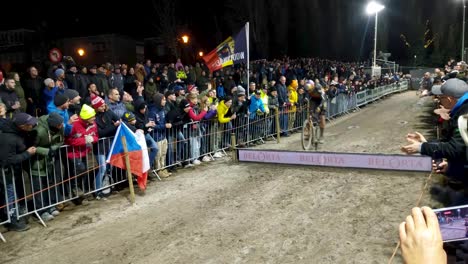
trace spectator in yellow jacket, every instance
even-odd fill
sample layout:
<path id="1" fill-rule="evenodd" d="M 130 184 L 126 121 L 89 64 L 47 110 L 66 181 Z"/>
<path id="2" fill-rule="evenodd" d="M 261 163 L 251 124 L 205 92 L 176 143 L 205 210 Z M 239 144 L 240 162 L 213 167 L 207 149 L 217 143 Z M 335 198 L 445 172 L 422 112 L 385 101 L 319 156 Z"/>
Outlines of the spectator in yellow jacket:
<path id="1" fill-rule="evenodd" d="M 291 105 L 290 107 L 289 116 L 289 123 L 288 121 L 289 126 L 288 128 L 291 132 L 294 127 L 296 118 L 296 108 L 298 101 L 298 95 L 297 91 L 298 85 L 298 81 L 297 79 L 293 79 L 288 87 L 289 101 Z"/>

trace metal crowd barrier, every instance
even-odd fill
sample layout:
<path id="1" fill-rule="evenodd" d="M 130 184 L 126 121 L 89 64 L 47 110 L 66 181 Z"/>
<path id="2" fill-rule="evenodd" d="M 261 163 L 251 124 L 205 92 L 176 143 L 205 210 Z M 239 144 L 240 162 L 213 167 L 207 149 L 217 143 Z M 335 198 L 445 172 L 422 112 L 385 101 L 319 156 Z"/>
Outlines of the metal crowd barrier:
<path id="1" fill-rule="evenodd" d="M 101 138 L 98 143 L 93 145 L 91 151 L 84 157 L 71 159 L 67 153 L 74 153 L 79 151 L 71 146 L 63 146 L 52 156 L 45 156 L 35 155 L 28 161 L 17 167 L 3 168 L 0 180 L 0 225 L 10 223 L 13 217 L 17 219 L 34 214 L 45 227 L 42 215 L 53 211 L 57 207 L 66 202 L 81 200 L 88 195 L 100 195 L 104 193 L 108 194 L 115 186 L 128 181 L 124 171 L 106 164 L 106 160 L 113 138 Z M 258 113 L 254 115 L 238 114 L 236 118 L 224 124 L 220 124 L 217 118 L 175 125 L 169 129 L 165 129 L 164 124 L 150 133 L 147 138 L 147 143 L 155 174 L 175 166 L 194 166 L 226 155 L 226 150 L 235 147 L 244 147 L 261 143 L 270 139 L 274 139 L 277 134 L 296 131 L 301 128 L 309 113 L 309 106 L 306 102 L 295 107 L 281 107 L 277 110 L 271 108 L 269 113 Z M 328 98 L 327 118 L 333 118 L 342 115 L 389 94 L 409 89 L 406 81 L 398 84 L 392 84 L 356 93 L 346 94 L 339 94 L 334 98 Z M 230 138 L 235 134 L 235 146 Z M 0 239 L 4 240 L 0 233 Z"/>

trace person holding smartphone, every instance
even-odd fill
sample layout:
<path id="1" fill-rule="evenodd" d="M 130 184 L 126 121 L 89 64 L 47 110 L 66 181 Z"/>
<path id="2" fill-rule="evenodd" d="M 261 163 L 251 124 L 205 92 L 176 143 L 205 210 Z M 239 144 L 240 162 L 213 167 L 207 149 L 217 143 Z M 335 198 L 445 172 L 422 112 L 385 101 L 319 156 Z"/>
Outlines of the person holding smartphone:
<path id="1" fill-rule="evenodd" d="M 404 222 L 399 225 L 399 233 L 401 248 L 401 252 L 404 262 L 404 263 L 419 264 L 440 264 L 447 263 L 447 255 L 443 248 L 442 234 L 441 234 L 438 220 L 436 215 L 430 207 L 424 207 L 420 208 L 416 207 L 412 209 L 411 214 L 407 216 Z"/>

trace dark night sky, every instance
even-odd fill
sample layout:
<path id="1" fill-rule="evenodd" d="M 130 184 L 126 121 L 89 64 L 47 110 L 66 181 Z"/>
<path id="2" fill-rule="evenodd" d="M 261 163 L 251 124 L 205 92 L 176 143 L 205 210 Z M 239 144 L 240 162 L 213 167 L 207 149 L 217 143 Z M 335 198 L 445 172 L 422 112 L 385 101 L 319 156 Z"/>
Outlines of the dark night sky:
<path id="1" fill-rule="evenodd" d="M 258 56 L 277 57 L 284 53 L 293 56 L 315 56 L 348 60 L 362 59 L 368 56 L 373 47 L 373 30 L 374 22 L 363 11 L 368 0 L 289 0 L 267 1 L 257 0 L 252 5 L 265 11 L 255 16 L 257 21 L 269 21 L 264 23 L 264 32 L 258 34 L 257 40 L 265 42 L 252 47 L 253 51 Z M 19 28 L 45 29 L 49 37 L 83 36 L 104 33 L 119 33 L 139 38 L 155 36 L 157 32 L 152 25 L 155 14 L 152 10 L 151 0 L 135 0 L 120 4 L 108 1 L 104 2 L 83 0 L 71 2 L 67 1 L 36 1 L 28 4 L 23 1 L 9 1 L 6 5 L 2 4 L 2 19 L 0 30 Z M 422 38 L 426 20 L 430 19 L 434 25 L 433 31 L 439 34 L 438 45 L 445 49 L 456 50 L 454 54 L 458 54 L 461 29 L 461 0 L 380 0 L 386 7 L 379 18 L 379 47 L 393 53 L 393 59 L 401 59 L 409 56 L 398 36 L 403 32 L 413 44 Z M 242 20 L 248 20 L 248 8 L 240 1 L 205 1 L 179 1 L 176 12 L 178 21 L 189 29 L 194 41 L 207 51 L 213 48 L 222 40 L 239 29 Z M 216 34 L 213 12 L 217 14 L 218 25 L 221 33 Z M 261 45 L 269 46 L 269 50 L 265 53 L 254 51 L 261 49 Z M 280 28 L 284 28 L 280 34 L 276 33 Z M 272 7 L 276 1 L 279 8 Z"/>

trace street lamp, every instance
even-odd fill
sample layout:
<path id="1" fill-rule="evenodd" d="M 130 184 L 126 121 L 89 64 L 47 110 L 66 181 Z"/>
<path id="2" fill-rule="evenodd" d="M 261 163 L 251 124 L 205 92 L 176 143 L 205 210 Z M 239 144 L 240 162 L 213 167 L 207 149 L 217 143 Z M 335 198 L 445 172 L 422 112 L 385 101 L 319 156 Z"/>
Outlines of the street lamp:
<path id="1" fill-rule="evenodd" d="M 201 51 L 197 54 L 199 54 L 199 57 L 203 57 L 204 54 L 203 51 Z"/>
<path id="2" fill-rule="evenodd" d="M 184 35 L 181 37 L 184 44 L 187 44 L 189 41 L 189 37 L 186 35 Z"/>
<path id="3" fill-rule="evenodd" d="M 384 9 L 385 7 L 382 5 L 373 1 L 369 3 L 368 4 L 366 8 L 366 12 L 368 15 L 372 15 L 375 14 L 375 26 L 374 43 L 374 47 L 373 66 L 373 76 L 374 74 L 374 69 L 377 67 L 376 63 L 377 43 L 377 33 L 378 17 L 378 13 Z"/>
<path id="4" fill-rule="evenodd" d="M 80 47 L 77 51 L 78 55 L 81 57 L 83 57 L 85 54 L 85 50 L 81 48 Z"/>

